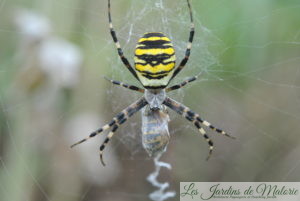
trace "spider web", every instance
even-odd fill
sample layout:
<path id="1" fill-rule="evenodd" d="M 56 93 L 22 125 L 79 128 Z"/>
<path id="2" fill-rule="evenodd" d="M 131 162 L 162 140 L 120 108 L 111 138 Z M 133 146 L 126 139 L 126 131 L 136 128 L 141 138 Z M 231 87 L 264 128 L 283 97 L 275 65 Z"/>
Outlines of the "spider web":
<path id="1" fill-rule="evenodd" d="M 0 39 L 2 46 L 0 50 L 0 117 L 1 121 L 0 148 L 0 200 L 115 200 L 149 200 L 148 194 L 156 190 L 145 179 L 154 169 L 153 162 L 145 153 L 141 145 L 140 132 L 140 113 L 136 115 L 120 128 L 105 150 L 104 160 L 107 164 L 106 168 L 101 167 L 98 157 L 98 149 L 105 135 L 97 137 L 70 151 L 69 145 L 109 121 L 112 117 L 138 98 L 140 94 L 111 85 L 101 78 L 101 74 L 131 84 L 140 85 L 120 62 L 108 30 L 106 4 L 104 0 L 83 2 L 70 0 L 37 2 L 37 1 L 1 0 L 0 5 Z M 179 181 L 299 181 L 300 161 L 299 155 L 300 83 L 299 55 L 300 49 L 299 9 L 300 5 L 297 0 L 283 1 L 229 1 L 191 0 L 195 20 L 196 32 L 190 60 L 185 68 L 172 83 L 177 83 L 191 76 L 202 73 L 200 79 L 169 95 L 192 109 L 214 125 L 225 130 L 238 139 L 230 140 L 206 129 L 214 142 L 215 150 L 209 163 L 205 161 L 208 151 L 207 145 L 193 125 L 173 112 L 170 112 L 171 121 L 170 125 L 171 141 L 161 160 L 172 165 L 173 170 L 161 169 L 159 181 L 169 181 L 171 190 L 179 191 Z M 189 33 L 189 15 L 185 0 L 113 0 L 112 5 L 112 14 L 114 25 L 125 54 L 132 63 L 133 53 L 136 41 L 147 31 L 162 31 L 172 40 L 176 50 L 177 61 L 183 58 Z M 84 61 L 79 72 L 74 69 L 76 82 L 71 81 L 63 85 L 56 83 L 58 79 L 45 79 L 43 75 L 31 71 L 24 81 L 24 72 L 27 67 L 28 59 L 34 58 L 36 43 L 30 47 L 22 38 L 27 36 L 14 25 L 14 15 L 22 8 L 29 8 L 31 12 L 38 12 L 52 23 L 52 30 L 44 33 L 54 35 L 76 44 Z M 59 68 L 49 73 L 57 77 L 63 71 Z"/>

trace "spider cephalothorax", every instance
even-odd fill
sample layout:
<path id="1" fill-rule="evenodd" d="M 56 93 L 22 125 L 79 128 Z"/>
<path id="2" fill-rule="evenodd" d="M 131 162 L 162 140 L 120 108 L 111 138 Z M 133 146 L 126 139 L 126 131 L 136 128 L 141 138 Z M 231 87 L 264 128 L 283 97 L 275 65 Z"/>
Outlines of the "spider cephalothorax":
<path id="1" fill-rule="evenodd" d="M 134 60 L 135 64 L 133 68 L 123 53 L 122 49 L 113 28 L 110 11 L 110 0 L 108 0 L 108 16 L 111 35 L 118 51 L 119 56 L 123 63 L 136 79 L 139 80 L 145 89 L 130 85 L 118 81 L 107 79 L 114 84 L 136 91 L 143 93 L 143 96 L 114 117 L 112 121 L 92 133 L 87 137 L 76 143 L 71 146 L 72 147 L 81 143 L 103 132 L 104 130 L 111 129 L 109 133 L 100 148 L 100 158 L 103 165 L 105 165 L 103 161 L 103 150 L 113 136 L 119 126 L 125 122 L 131 116 L 142 109 L 142 135 L 143 145 L 150 156 L 156 156 L 164 151 L 169 141 L 168 123 L 169 118 L 166 107 L 170 108 L 194 124 L 205 139 L 209 146 L 209 152 L 208 159 L 211 154 L 213 149 L 213 143 L 202 126 L 207 127 L 225 136 L 233 138 L 224 131 L 215 127 L 208 122 L 199 117 L 201 116 L 182 104 L 177 102 L 171 98 L 167 97 L 166 93 L 180 88 L 191 82 L 196 80 L 198 76 L 194 76 L 179 84 L 167 87 L 170 82 L 185 66 L 189 58 L 194 35 L 194 27 L 192 11 L 189 0 L 186 1 L 189 9 L 191 23 L 190 26 L 190 32 L 185 55 L 177 67 L 175 67 L 175 51 L 171 42 L 163 33 L 157 32 L 146 33 L 138 42 L 136 47 Z"/>

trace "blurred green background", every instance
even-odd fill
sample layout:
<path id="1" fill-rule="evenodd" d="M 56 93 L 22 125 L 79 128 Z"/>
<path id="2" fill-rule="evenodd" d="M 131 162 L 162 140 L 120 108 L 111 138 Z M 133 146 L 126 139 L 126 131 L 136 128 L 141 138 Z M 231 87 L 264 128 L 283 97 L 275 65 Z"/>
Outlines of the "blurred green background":
<path id="1" fill-rule="evenodd" d="M 140 114 L 136 115 L 118 130 L 117 134 L 106 148 L 104 155 L 107 166 L 102 168 L 99 160 L 98 149 L 105 135 L 97 137 L 73 149 L 68 147 L 112 119 L 115 114 L 137 99 L 141 95 L 112 85 L 103 79 L 103 75 L 132 84 L 138 84 L 120 62 L 108 31 L 106 0 L 56 0 L 0 0 L 0 201 L 38 200 L 55 201 L 100 200 L 110 201 L 149 200 L 148 194 L 156 190 L 145 179 L 154 169 L 153 162 L 142 149 L 140 135 Z M 209 161 L 205 161 L 208 151 L 207 144 L 188 121 L 171 112 L 170 132 L 172 137 L 167 151 L 161 159 L 171 164 L 172 170 L 162 169 L 159 180 L 171 182 L 170 188 L 179 192 L 179 181 L 300 181 L 300 68 L 300 2 L 296 0 L 191 0 L 196 22 L 196 34 L 191 57 L 187 66 L 173 83 L 179 82 L 202 71 L 200 80 L 176 92 L 172 92 L 170 96 L 190 107 L 204 118 L 238 138 L 233 140 L 208 131 L 215 144 L 213 156 Z M 179 59 L 183 56 L 188 35 L 189 25 L 188 11 L 185 0 L 112 0 L 112 13 L 115 27 L 126 54 L 131 62 L 136 40 L 146 31 L 164 31 L 173 40 Z"/>

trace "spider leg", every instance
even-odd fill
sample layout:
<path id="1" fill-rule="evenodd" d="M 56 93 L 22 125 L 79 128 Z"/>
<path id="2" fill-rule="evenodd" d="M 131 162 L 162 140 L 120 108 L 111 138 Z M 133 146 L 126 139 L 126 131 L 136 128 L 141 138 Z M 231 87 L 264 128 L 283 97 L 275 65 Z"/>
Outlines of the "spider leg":
<path id="1" fill-rule="evenodd" d="M 99 134 L 103 131 L 108 129 L 115 125 L 119 126 L 120 125 L 122 124 L 130 117 L 146 105 L 148 104 L 145 98 L 143 97 L 137 101 L 129 106 L 121 112 L 114 117 L 112 121 L 108 124 L 105 125 L 99 129 L 93 132 L 87 137 L 79 141 L 71 146 L 71 148 L 86 141 L 91 138 L 94 137 Z"/>
<path id="2" fill-rule="evenodd" d="M 201 133 L 208 143 L 209 145 L 209 155 L 207 159 L 210 157 L 213 149 L 213 144 L 212 140 L 210 140 L 204 129 L 199 125 L 202 124 L 215 131 L 221 134 L 234 139 L 234 138 L 235 137 L 231 136 L 224 131 L 220 129 L 216 128 L 206 121 L 201 119 L 199 116 L 199 114 L 197 114 L 192 111 L 187 107 L 180 103 L 172 99 L 167 97 L 164 102 L 163 104 L 170 108 L 187 119 L 188 120 L 194 123 L 194 125 L 198 128 L 200 133 Z"/>
<path id="3" fill-rule="evenodd" d="M 193 120 L 194 125 L 196 126 L 199 131 L 205 139 L 207 142 L 209 146 L 209 153 L 206 159 L 207 160 L 209 160 L 210 156 L 211 157 L 214 146 L 213 147 L 213 142 L 206 133 L 206 131 L 201 127 L 199 122 L 195 120 Z"/>
<path id="4" fill-rule="evenodd" d="M 104 141 L 100 147 L 100 160 L 103 166 L 105 166 L 105 164 L 103 158 L 103 152 L 106 146 L 110 140 L 113 136 L 115 132 L 118 128 L 118 127 L 116 124 L 109 133 Z"/>
<path id="5" fill-rule="evenodd" d="M 141 109 L 146 105 L 148 104 L 144 98 L 141 99 L 143 100 L 140 104 L 130 105 L 132 106 L 130 109 L 130 106 L 124 110 L 127 110 L 127 115 L 124 115 L 120 121 L 114 125 L 114 126 L 107 136 L 106 138 L 100 147 L 100 160 L 103 166 L 105 166 L 105 164 L 103 158 L 103 153 L 106 146 L 120 125 L 124 123 L 127 119 L 135 113 L 139 111 Z M 125 111 L 124 113 L 126 114 Z"/>
<path id="6" fill-rule="evenodd" d="M 73 147 L 78 145 L 86 141 L 91 138 L 96 136 L 97 135 L 110 128 L 114 125 L 116 124 L 116 118 L 114 118 L 111 122 L 107 124 L 95 131 L 90 134 L 90 135 L 83 139 L 77 142 L 72 145 L 71 146 L 72 149 Z M 124 113 L 122 112 L 117 115 L 118 116 L 122 114 Z"/>
<path id="7" fill-rule="evenodd" d="M 190 26 L 190 32 L 187 47 L 185 54 L 185 56 L 181 61 L 179 65 L 175 70 L 170 80 L 171 81 L 185 66 L 188 61 L 189 57 L 190 57 L 190 53 L 194 36 L 195 31 L 192 11 L 191 7 L 190 2 L 191 1 L 187 0 L 188 8 L 189 8 L 190 20 L 191 21 Z"/>
<path id="8" fill-rule="evenodd" d="M 179 84 L 171 86 L 171 87 L 166 88 L 166 92 L 170 92 L 171 91 L 176 90 L 183 87 L 187 84 L 194 81 L 198 78 L 201 73 L 200 72 L 197 76 L 191 77 Z"/>
<path id="9" fill-rule="evenodd" d="M 123 63 L 127 68 L 133 75 L 137 80 L 139 80 L 135 70 L 134 70 L 126 57 L 124 56 L 123 51 L 118 40 L 116 33 L 113 27 L 111 15 L 111 11 L 110 0 L 108 0 L 108 17 L 110 29 L 110 32 L 114 42 L 117 48 L 118 54 Z"/>
<path id="10" fill-rule="evenodd" d="M 136 91 L 143 93 L 144 93 L 144 89 L 142 89 L 133 85 L 130 85 L 125 83 L 110 79 L 106 77 L 104 77 L 105 79 L 109 81 L 113 84 L 118 85 L 131 90 Z"/>
<path id="11" fill-rule="evenodd" d="M 198 121 L 205 126 L 218 133 L 230 138 L 235 139 L 235 137 L 230 135 L 224 131 L 218 128 L 217 128 L 207 121 L 200 118 L 200 115 L 194 112 L 187 107 L 180 103 L 168 97 L 167 97 L 164 102 L 164 104 L 174 110 L 178 113 L 189 119 Z"/>
<path id="12" fill-rule="evenodd" d="M 205 139 L 207 142 L 209 146 L 209 153 L 207 159 L 207 161 L 210 157 L 212 153 L 213 149 L 213 143 L 212 141 L 206 133 L 204 129 L 201 127 L 199 122 L 194 118 L 193 118 L 189 115 L 188 114 L 189 109 L 183 105 L 167 97 L 163 104 L 170 108 L 190 121 L 194 124 Z"/>
<path id="13" fill-rule="evenodd" d="M 217 128 L 210 123 L 205 120 L 201 119 L 198 114 L 196 114 L 194 113 L 197 120 L 198 121 L 207 127 L 216 132 L 232 139 L 236 139 L 235 137 L 230 135 L 221 129 Z M 191 110 L 190 112 L 192 112 Z"/>

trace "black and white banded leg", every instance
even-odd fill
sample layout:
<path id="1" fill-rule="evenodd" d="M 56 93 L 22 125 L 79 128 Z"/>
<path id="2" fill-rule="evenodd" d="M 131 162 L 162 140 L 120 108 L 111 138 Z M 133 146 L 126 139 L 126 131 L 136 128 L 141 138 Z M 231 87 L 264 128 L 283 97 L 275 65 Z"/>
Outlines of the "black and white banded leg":
<path id="1" fill-rule="evenodd" d="M 112 38 L 117 48 L 118 54 L 123 63 L 127 68 L 133 75 L 137 80 L 139 80 L 137 75 L 135 71 L 131 65 L 126 57 L 124 56 L 123 51 L 119 42 L 115 31 L 113 27 L 111 15 L 111 7 L 110 0 L 108 0 L 108 16 L 110 31 Z"/>
<path id="2" fill-rule="evenodd" d="M 113 127 L 100 147 L 100 160 L 103 166 L 105 166 L 105 164 L 103 158 L 103 152 L 106 146 L 120 125 L 122 124 L 130 117 L 141 109 L 146 105 L 149 104 L 144 100 L 146 99 L 142 98 L 143 101 L 135 105 L 131 105 L 132 107 L 129 106 L 129 107 L 124 110 L 122 115 L 118 115 L 117 117 L 118 121 Z"/>
<path id="3" fill-rule="evenodd" d="M 188 120 L 194 123 L 194 124 L 198 129 L 208 143 L 209 145 L 209 155 L 207 159 L 209 159 L 209 158 L 212 153 L 213 148 L 213 144 L 212 139 L 211 141 L 203 128 L 202 128 L 200 124 L 202 124 L 215 131 L 223 135 L 235 139 L 224 131 L 220 129 L 216 128 L 206 121 L 201 119 L 198 114 L 195 113 L 187 107 L 180 103 L 168 97 L 167 97 L 164 102 L 163 104 L 170 108 L 187 119 Z"/>
<path id="4" fill-rule="evenodd" d="M 145 90 L 140 88 L 133 85 L 131 85 L 118 81 L 110 79 L 106 77 L 104 77 L 105 79 L 109 81 L 113 84 L 118 85 L 131 90 L 141 92 L 139 93 L 144 93 Z"/>
<path id="5" fill-rule="evenodd" d="M 164 102 L 163 104 L 170 108 L 187 119 L 188 120 L 192 122 L 197 128 L 202 136 L 204 137 L 207 142 L 209 146 L 209 153 L 207 159 L 207 161 L 210 157 L 212 153 L 213 149 L 213 143 L 212 141 L 206 133 L 204 129 L 201 127 L 199 122 L 195 119 L 188 115 L 188 108 L 177 102 L 167 97 Z"/>
<path id="6" fill-rule="evenodd" d="M 188 61 L 190 56 L 190 52 L 192 47 L 193 37 L 194 39 L 195 28 L 194 24 L 192 11 L 191 7 L 190 2 L 191 1 L 187 0 L 190 16 L 190 22 L 191 20 L 190 27 L 190 32 L 187 47 L 185 54 L 185 56 L 182 60 L 179 65 L 175 70 L 171 78 L 171 80 L 183 69 Z"/>
<path id="7" fill-rule="evenodd" d="M 95 131 L 90 134 L 90 135 L 83 139 L 77 142 L 72 145 L 71 146 L 72 149 L 73 147 L 78 145 L 86 141 L 91 138 L 96 136 L 97 135 L 110 128 L 114 125 L 115 125 L 116 121 L 117 121 L 115 117 L 111 122 L 107 124 Z M 120 113 L 119 114 L 119 115 L 123 113 L 122 112 Z"/>
<path id="8" fill-rule="evenodd" d="M 206 132 L 201 126 L 199 122 L 195 120 L 193 120 L 194 125 L 196 126 L 199 131 L 205 139 L 207 142 L 209 146 L 209 153 L 206 159 L 207 160 L 209 160 L 210 156 L 211 157 L 214 146 L 213 147 L 213 142 L 206 133 Z M 188 119 L 187 116 L 186 118 Z"/>
<path id="9" fill-rule="evenodd" d="M 166 105 L 169 107 L 172 106 L 179 109 L 177 110 L 182 111 L 184 115 L 193 120 L 195 119 L 205 126 L 209 128 L 214 131 L 215 131 L 220 134 L 230 138 L 235 139 L 235 137 L 230 135 L 221 129 L 217 128 L 207 121 L 200 118 L 200 115 L 194 112 L 190 109 L 182 104 L 168 97 L 165 100 L 164 105 L 169 104 L 170 106 Z"/>
<path id="10" fill-rule="evenodd" d="M 200 73 L 196 76 L 191 77 L 179 84 L 171 86 L 171 87 L 166 88 L 166 92 L 168 92 L 179 89 L 183 87 L 187 84 L 196 80 L 197 80 L 201 73 Z"/>
<path id="11" fill-rule="evenodd" d="M 118 125 L 115 125 L 112 129 L 108 134 L 106 138 L 102 144 L 99 149 L 100 159 L 101 162 L 104 167 L 105 165 L 103 158 L 103 152 L 106 146 L 110 140 L 111 139 L 118 128 Z"/>
<path id="12" fill-rule="evenodd" d="M 108 129 L 113 127 L 113 129 L 116 128 L 112 126 L 118 126 L 122 124 L 130 117 L 141 109 L 146 105 L 148 104 L 145 98 L 143 97 L 137 101 L 129 106 L 121 112 L 115 116 L 111 122 L 105 125 L 99 129 L 93 132 L 87 137 L 79 141 L 71 146 L 71 148 L 84 142 L 93 137 L 94 137 L 99 134 Z"/>

